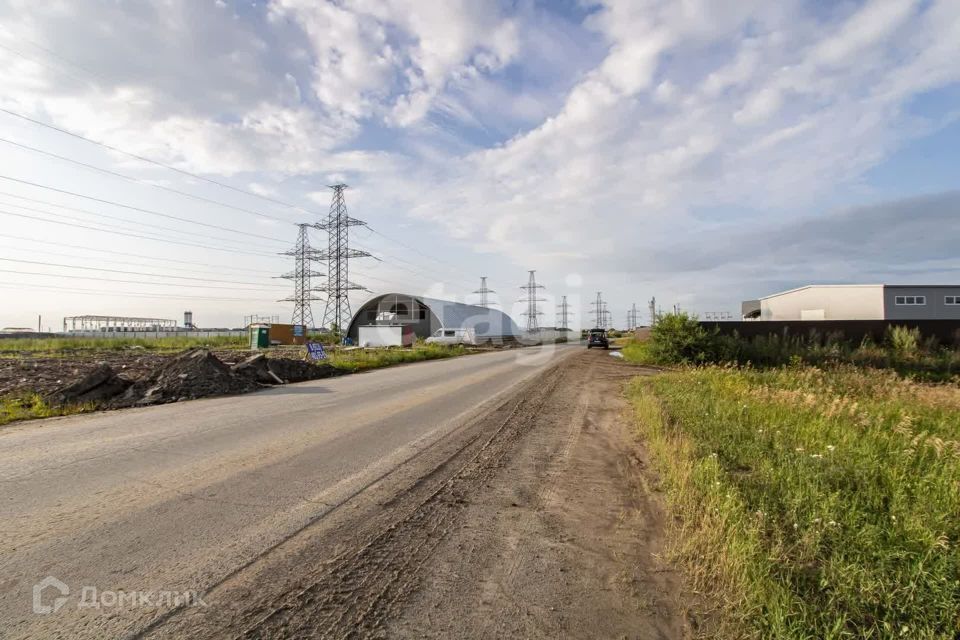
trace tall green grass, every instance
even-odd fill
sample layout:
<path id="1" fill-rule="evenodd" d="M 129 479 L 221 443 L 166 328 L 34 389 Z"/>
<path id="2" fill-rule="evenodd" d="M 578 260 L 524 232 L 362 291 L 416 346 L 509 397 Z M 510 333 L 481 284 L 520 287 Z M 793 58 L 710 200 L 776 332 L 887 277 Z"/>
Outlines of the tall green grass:
<path id="1" fill-rule="evenodd" d="M 9 396 L 0 398 L 0 426 L 16 421 L 23 420 L 75 414 L 93 410 L 93 405 L 89 404 L 61 406 L 48 404 L 39 394 L 27 394 L 19 396 Z"/>
<path id="2" fill-rule="evenodd" d="M 245 348 L 249 346 L 249 338 L 245 336 L 222 336 L 200 337 L 177 336 L 156 338 L 89 338 L 71 337 L 49 338 L 12 338 L 0 339 L 0 354 L 14 355 L 19 353 L 38 354 L 76 353 L 86 351 L 118 351 L 137 347 L 152 351 L 176 351 L 201 347 L 226 349 L 231 348 Z"/>
<path id="3" fill-rule="evenodd" d="M 899 378 L 895 373 L 841 366 L 825 370 L 802 366 L 763 370 L 709 366 L 638 379 L 629 388 L 640 431 L 647 440 L 666 487 L 669 507 L 677 518 L 669 555 L 687 569 L 695 587 L 713 597 L 721 608 L 719 636 L 766 638 L 954 638 L 960 634 L 960 429 L 960 388 L 922 384 Z"/>
<path id="4" fill-rule="evenodd" d="M 804 334 L 773 334 L 745 338 L 735 334 L 727 335 L 705 329 L 696 318 L 681 313 L 662 316 L 652 328 L 648 340 L 641 342 L 632 339 L 623 349 L 624 358 L 635 363 L 668 365 L 677 364 L 733 363 L 775 367 L 789 364 L 802 363 L 820 366 L 847 363 L 863 367 L 893 369 L 903 375 L 930 381 L 948 381 L 960 374 L 960 348 L 941 345 L 933 338 L 923 339 L 918 330 L 895 325 L 889 328 L 883 341 L 877 342 L 868 339 L 855 343 L 838 334 L 823 335 L 814 331 Z"/>

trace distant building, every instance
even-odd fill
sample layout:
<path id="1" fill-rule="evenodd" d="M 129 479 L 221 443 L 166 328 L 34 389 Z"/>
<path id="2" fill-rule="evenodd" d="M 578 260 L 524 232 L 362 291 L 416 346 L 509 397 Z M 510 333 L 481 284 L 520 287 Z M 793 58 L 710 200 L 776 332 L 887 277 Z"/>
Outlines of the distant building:
<path id="1" fill-rule="evenodd" d="M 521 336 L 521 331 L 508 315 L 496 309 L 406 294 L 391 293 L 376 296 L 366 301 L 356 312 L 347 331 L 348 336 L 356 345 L 359 338 L 359 327 L 364 326 L 411 326 L 416 337 L 427 338 L 440 329 L 470 329 L 479 341 L 493 341 L 514 340 Z"/>
<path id="2" fill-rule="evenodd" d="M 960 285 L 898 285 L 865 284 L 861 285 L 810 285 L 742 302 L 742 315 L 744 320 L 918 320 L 937 319 L 960 320 Z"/>
<path id="3" fill-rule="evenodd" d="M 5 327 L 0 330 L 0 334 L 18 334 L 33 333 L 37 331 L 32 328 L 16 327 Z"/>

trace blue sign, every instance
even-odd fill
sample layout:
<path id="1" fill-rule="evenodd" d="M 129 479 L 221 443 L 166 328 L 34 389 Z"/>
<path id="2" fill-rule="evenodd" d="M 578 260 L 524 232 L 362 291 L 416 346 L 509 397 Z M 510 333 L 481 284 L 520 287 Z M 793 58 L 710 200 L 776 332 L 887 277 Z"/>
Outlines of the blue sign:
<path id="1" fill-rule="evenodd" d="M 317 342 L 307 342 L 306 345 L 309 357 L 313 360 L 321 360 L 327 358 L 323 345 Z"/>
<path id="2" fill-rule="evenodd" d="M 304 329 L 305 329 L 304 325 L 293 325 L 293 335 L 296 337 L 302 337 L 304 334 Z"/>

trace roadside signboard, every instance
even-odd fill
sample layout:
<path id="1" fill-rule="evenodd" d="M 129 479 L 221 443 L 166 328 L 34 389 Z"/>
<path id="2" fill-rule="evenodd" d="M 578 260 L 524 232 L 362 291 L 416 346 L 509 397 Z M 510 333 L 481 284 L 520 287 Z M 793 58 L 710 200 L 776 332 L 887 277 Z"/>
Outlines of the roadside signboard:
<path id="1" fill-rule="evenodd" d="M 307 342 L 306 345 L 309 357 L 313 360 L 321 360 L 327 358 L 323 345 L 318 342 Z"/>

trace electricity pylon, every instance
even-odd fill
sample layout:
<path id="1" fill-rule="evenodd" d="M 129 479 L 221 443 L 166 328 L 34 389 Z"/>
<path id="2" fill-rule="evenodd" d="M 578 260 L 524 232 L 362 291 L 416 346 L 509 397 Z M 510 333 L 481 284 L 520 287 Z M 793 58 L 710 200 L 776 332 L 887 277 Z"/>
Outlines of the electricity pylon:
<path id="1" fill-rule="evenodd" d="M 569 322 L 570 314 L 566 294 L 561 298 L 561 302 L 558 306 L 558 328 L 565 329 L 569 329 Z"/>
<path id="2" fill-rule="evenodd" d="M 600 290 L 598 291 L 596 301 L 590 304 L 595 307 L 590 314 L 594 315 L 596 328 L 606 329 L 608 322 L 608 312 L 606 308 L 606 303 L 602 299 Z"/>
<path id="3" fill-rule="evenodd" d="M 293 249 L 281 253 L 280 255 L 295 256 L 295 269 L 280 277 L 294 281 L 294 295 L 280 301 L 294 301 L 294 309 L 292 319 L 292 324 L 305 326 L 307 331 L 313 328 L 314 323 L 311 302 L 323 299 L 315 296 L 316 290 L 311 285 L 311 277 L 323 277 L 323 273 L 315 271 L 311 268 L 311 263 L 320 260 L 320 251 L 311 248 L 308 231 L 313 225 L 300 222 L 297 242 Z"/>
<path id="4" fill-rule="evenodd" d="M 481 297 L 478 306 L 486 308 L 490 308 L 491 304 L 488 299 L 488 294 L 496 292 L 487 288 L 487 277 L 481 277 L 481 288 L 472 293 L 479 294 Z"/>
<path id="5" fill-rule="evenodd" d="M 347 185 L 340 183 L 329 187 L 334 190 L 327 220 L 315 226 L 328 232 L 328 250 L 320 253 L 320 259 L 327 261 L 329 271 L 326 288 L 327 302 L 323 318 L 323 325 L 341 334 L 347 329 L 352 317 L 348 293 L 353 290 L 367 290 L 362 286 L 351 282 L 349 278 L 349 260 L 353 258 L 368 257 L 370 253 L 349 248 L 349 228 L 353 226 L 366 225 L 364 221 L 352 218 L 348 215 L 345 203 L 344 194 Z"/>
<path id="6" fill-rule="evenodd" d="M 545 287 L 536 283 L 534 270 L 530 270 L 529 275 L 528 284 L 520 287 L 526 291 L 526 297 L 520 300 L 527 302 L 527 311 L 522 314 L 527 317 L 526 328 L 528 332 L 539 331 L 539 323 L 538 316 L 542 314 L 538 309 L 537 303 L 546 300 L 543 298 L 537 298 L 537 289 L 545 289 Z"/>

